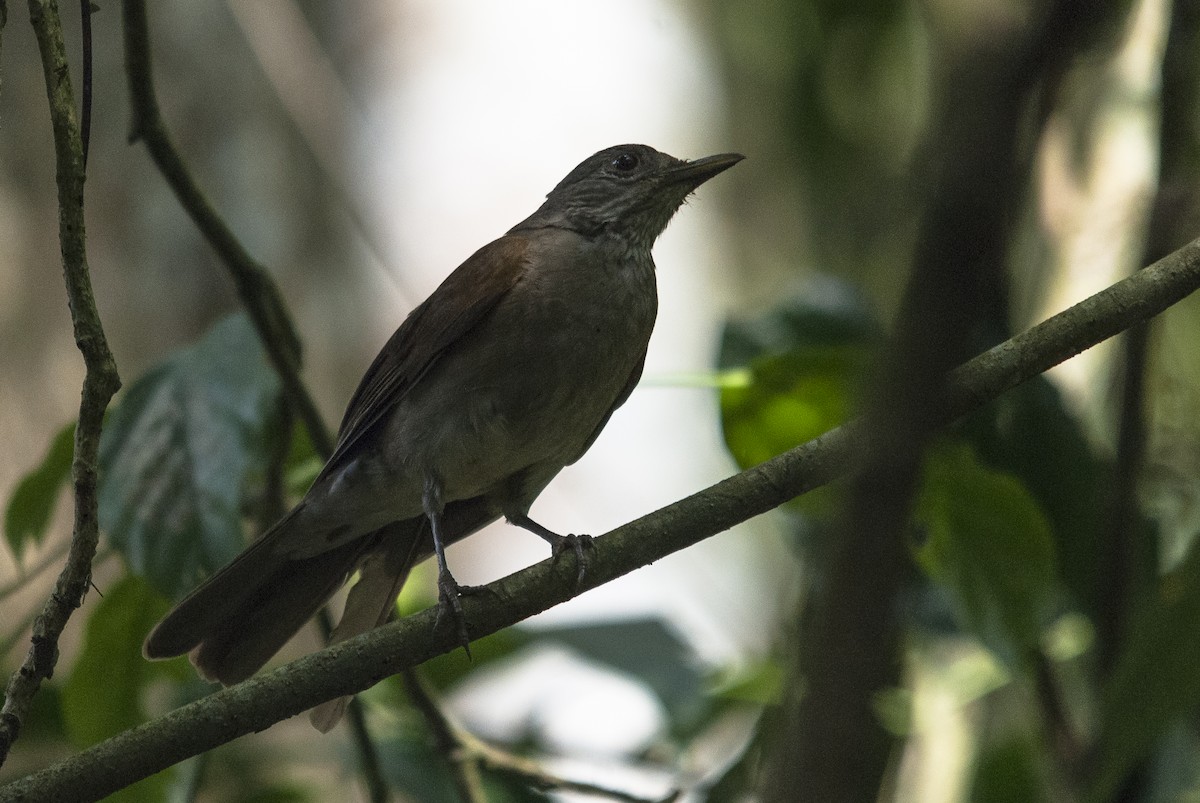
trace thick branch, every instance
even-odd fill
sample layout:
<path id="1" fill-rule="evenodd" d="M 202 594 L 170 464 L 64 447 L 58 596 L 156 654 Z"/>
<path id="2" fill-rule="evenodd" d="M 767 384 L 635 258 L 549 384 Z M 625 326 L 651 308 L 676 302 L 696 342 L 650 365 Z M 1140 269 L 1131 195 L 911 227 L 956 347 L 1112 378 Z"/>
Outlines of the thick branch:
<path id="1" fill-rule="evenodd" d="M 457 647 L 457 635 L 449 629 L 435 630 L 436 609 L 430 609 L 315 653 L 179 709 L 0 789 L 0 801 L 87 800 L 99 798 L 175 763 L 298 714 L 326 700 L 363 691 L 383 679 Z M 860 422 L 852 422 L 596 539 L 587 574 L 579 588 L 571 562 L 557 567 L 551 558 L 489 585 L 486 592 L 463 599 L 463 610 L 473 639 L 493 633 L 767 511 L 846 472 L 866 447 Z M 979 356 L 951 373 L 943 395 L 932 412 L 936 423 L 945 424 L 1078 353 L 1160 312 L 1200 288 L 1200 239 L 1164 259 Z"/>
<path id="2" fill-rule="evenodd" d="M 49 102 L 55 148 L 59 214 L 59 233 L 64 275 L 76 343 L 84 359 L 86 369 L 76 431 L 72 475 L 75 500 L 73 534 L 67 560 L 49 599 L 34 622 L 30 650 L 20 669 L 10 679 L 0 717 L 0 765 L 18 734 L 41 682 L 52 675 L 58 656 L 58 640 L 71 614 L 80 605 L 90 583 L 92 561 L 98 542 L 97 503 L 97 458 L 104 410 L 120 385 L 115 363 L 109 350 L 96 307 L 87 266 L 84 221 L 84 160 L 58 9 L 54 0 L 29 0 L 30 15 L 40 51 Z"/>

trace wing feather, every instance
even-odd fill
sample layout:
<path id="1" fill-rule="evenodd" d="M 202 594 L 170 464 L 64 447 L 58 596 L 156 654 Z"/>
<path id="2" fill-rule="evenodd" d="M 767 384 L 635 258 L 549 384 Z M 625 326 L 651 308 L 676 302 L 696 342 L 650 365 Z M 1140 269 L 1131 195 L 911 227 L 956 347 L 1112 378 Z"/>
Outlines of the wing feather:
<path id="1" fill-rule="evenodd" d="M 450 347 L 479 324 L 521 279 L 528 267 L 529 240 L 524 235 L 510 234 L 482 247 L 463 263 L 420 305 L 406 318 L 374 360 L 351 398 L 340 426 L 337 445 L 322 474 L 339 465 L 348 452 L 411 390 Z"/>

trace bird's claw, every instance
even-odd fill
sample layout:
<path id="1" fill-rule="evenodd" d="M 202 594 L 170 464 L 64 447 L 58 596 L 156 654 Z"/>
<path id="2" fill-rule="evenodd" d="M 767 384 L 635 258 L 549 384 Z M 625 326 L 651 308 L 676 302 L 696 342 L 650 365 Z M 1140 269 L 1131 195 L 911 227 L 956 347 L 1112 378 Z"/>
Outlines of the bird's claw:
<path id="1" fill-rule="evenodd" d="M 455 628 L 458 640 L 469 660 L 471 656 L 469 645 L 470 639 L 466 626 L 466 622 L 461 603 L 461 596 L 479 591 L 477 587 L 467 586 L 460 586 L 449 572 L 439 572 L 438 582 L 439 596 L 437 617 L 435 623 L 435 629 L 440 629 L 447 617 Z"/>
<path id="2" fill-rule="evenodd" d="M 552 540 L 552 557 L 555 561 L 565 552 L 570 551 L 574 553 L 577 565 L 576 588 L 581 586 L 585 577 L 589 560 L 587 552 L 594 548 L 594 540 L 591 535 L 581 534 L 558 535 L 556 540 Z"/>

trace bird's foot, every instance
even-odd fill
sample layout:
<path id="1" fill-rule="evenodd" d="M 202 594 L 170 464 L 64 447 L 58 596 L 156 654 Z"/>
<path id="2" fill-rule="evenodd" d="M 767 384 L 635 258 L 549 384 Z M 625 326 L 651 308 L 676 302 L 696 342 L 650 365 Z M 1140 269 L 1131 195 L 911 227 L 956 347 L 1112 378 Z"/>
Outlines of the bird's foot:
<path id="1" fill-rule="evenodd" d="M 469 660 L 471 656 L 469 645 L 470 639 L 466 626 L 466 621 L 462 610 L 461 597 L 468 594 L 476 593 L 480 588 L 471 586 L 460 586 L 449 571 L 440 571 L 438 578 L 439 599 L 437 617 L 435 623 L 435 629 L 440 629 L 444 623 L 450 623 L 455 629 L 459 643 L 463 648 Z"/>
<path id="2" fill-rule="evenodd" d="M 577 566 L 576 588 L 581 586 L 585 577 L 589 561 L 588 552 L 594 548 L 594 540 L 592 536 L 584 534 L 569 534 L 565 535 L 556 535 L 553 539 L 549 539 L 552 547 L 552 558 L 557 561 L 560 555 L 569 550 L 575 554 Z"/>

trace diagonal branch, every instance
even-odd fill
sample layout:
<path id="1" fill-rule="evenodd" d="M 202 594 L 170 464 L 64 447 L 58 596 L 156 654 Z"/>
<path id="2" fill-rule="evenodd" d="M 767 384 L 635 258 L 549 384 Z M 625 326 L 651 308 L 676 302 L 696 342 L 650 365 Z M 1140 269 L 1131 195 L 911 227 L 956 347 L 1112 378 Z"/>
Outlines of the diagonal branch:
<path id="1" fill-rule="evenodd" d="M 123 5 L 125 57 L 132 112 L 130 140 L 143 140 L 153 160 L 193 222 L 225 264 L 271 362 L 282 383 L 287 404 L 300 418 L 317 453 L 327 458 L 333 451 L 333 439 L 300 375 L 301 343 L 276 285 L 267 270 L 250 255 L 201 192 L 170 138 L 160 113 L 153 84 L 147 15 L 143 0 L 126 0 Z M 370 737 L 361 703 L 355 698 L 347 711 L 351 737 L 358 755 L 363 780 L 371 800 L 376 802 L 388 799 L 387 785 L 380 768 L 376 747 Z M 326 637 L 332 629 L 331 618 L 324 608 L 317 618 Z"/>
<path id="2" fill-rule="evenodd" d="M 126 72 L 129 84 L 132 117 L 130 140 L 144 142 L 154 162 L 187 213 L 225 265 L 266 349 L 270 360 L 280 377 L 288 400 L 305 426 L 318 453 L 326 455 L 332 452 L 333 442 L 315 404 L 300 380 L 300 342 L 276 284 L 266 269 L 251 256 L 203 195 L 171 141 L 159 110 L 153 85 L 147 15 L 143 0 L 124 0 L 123 11 Z"/>
<path id="3" fill-rule="evenodd" d="M 121 384 L 95 304 L 86 257 L 84 217 L 84 160 L 60 18 L 55 0 L 29 0 L 30 16 L 40 51 L 49 102 L 55 148 L 59 215 L 59 233 L 64 275 L 76 343 L 82 355 L 86 369 L 75 436 L 72 475 L 74 495 L 74 529 L 67 559 L 53 591 L 33 625 L 30 650 L 21 667 L 11 677 L 0 714 L 0 765 L 4 761 L 21 728 L 40 683 L 51 676 L 58 659 L 58 640 L 71 614 L 80 605 L 90 583 L 92 562 L 98 543 L 97 502 L 97 458 L 104 410 Z"/>
<path id="4" fill-rule="evenodd" d="M 187 758 L 300 713 L 324 701 L 360 692 L 381 680 L 459 646 L 455 632 L 435 629 L 436 609 L 429 609 L 303 658 L 174 711 L 0 789 L 0 801 L 94 800 Z M 868 447 L 861 422 L 854 421 L 596 539 L 587 577 L 578 585 L 572 565 L 546 560 L 487 586 L 487 592 L 465 598 L 462 605 L 472 638 L 478 638 L 500 630 L 774 508 L 849 471 Z M 955 369 L 931 409 L 931 422 L 943 426 L 1059 363 L 1137 323 L 1148 320 L 1200 288 L 1200 238 L 1163 259 Z"/>

